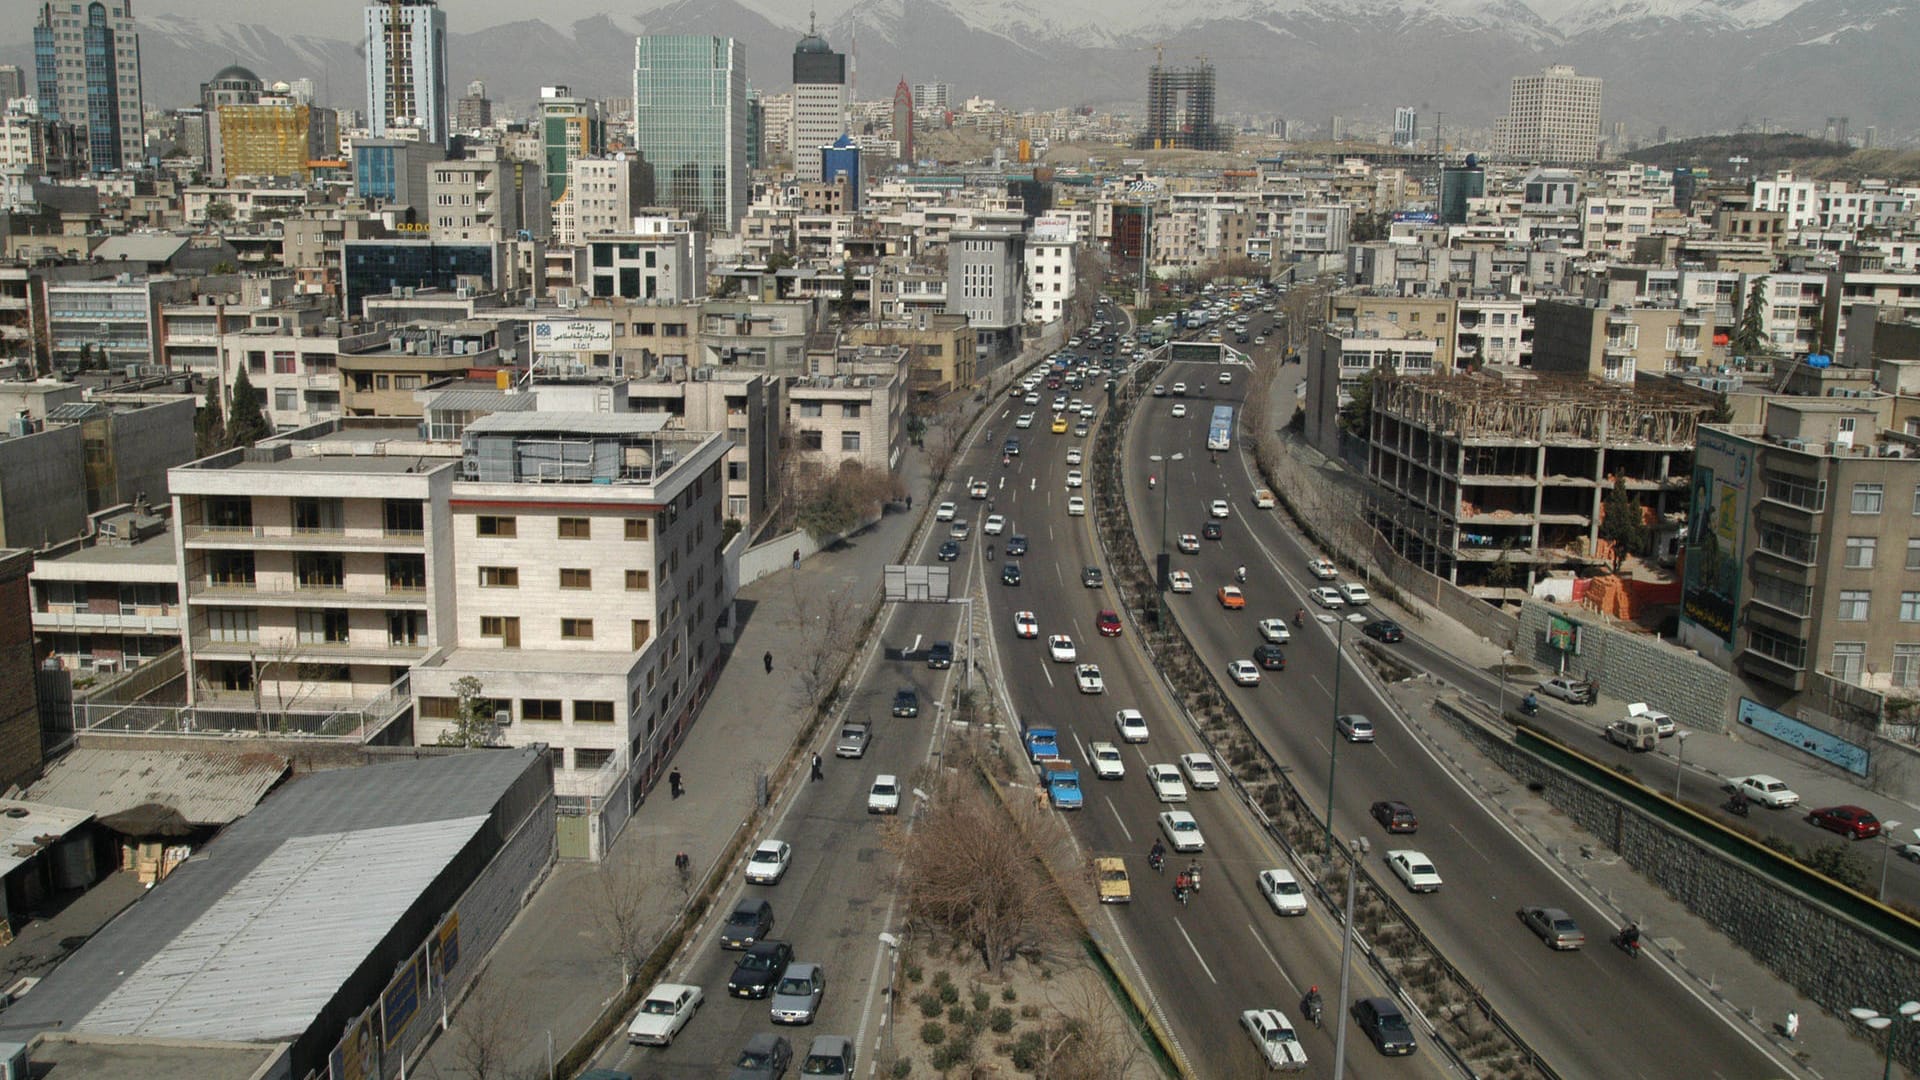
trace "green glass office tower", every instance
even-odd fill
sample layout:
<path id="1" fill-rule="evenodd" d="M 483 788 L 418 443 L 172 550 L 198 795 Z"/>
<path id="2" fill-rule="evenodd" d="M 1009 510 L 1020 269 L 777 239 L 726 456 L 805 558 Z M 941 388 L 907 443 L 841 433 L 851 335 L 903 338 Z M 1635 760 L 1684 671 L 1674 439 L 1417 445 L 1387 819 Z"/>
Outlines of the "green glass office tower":
<path id="1" fill-rule="evenodd" d="M 703 228 L 710 232 L 734 232 L 746 208 L 749 193 L 747 157 L 748 115 L 745 45 L 731 38 L 685 35 L 662 35 L 637 38 L 634 86 L 634 145 L 654 170 L 657 198 L 663 203 L 700 216 Z"/>

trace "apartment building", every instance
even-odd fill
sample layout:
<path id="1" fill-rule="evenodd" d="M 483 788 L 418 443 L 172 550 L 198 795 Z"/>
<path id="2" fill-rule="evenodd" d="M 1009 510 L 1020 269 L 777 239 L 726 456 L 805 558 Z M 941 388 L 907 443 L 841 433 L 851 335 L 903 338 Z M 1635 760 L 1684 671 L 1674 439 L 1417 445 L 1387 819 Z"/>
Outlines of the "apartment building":
<path id="1" fill-rule="evenodd" d="M 1457 300 L 1452 350 L 1455 362 L 1461 365 L 1480 364 L 1529 365 L 1532 357 L 1534 324 L 1531 300 L 1516 297 L 1474 296 Z"/>
<path id="2" fill-rule="evenodd" d="M 914 395 L 939 396 L 973 383 L 977 377 L 975 336 L 972 326 L 964 317 L 934 313 L 923 309 L 914 317 L 854 325 L 846 329 L 848 344 L 900 346 L 906 348 L 910 367 L 909 386 Z"/>
<path id="3" fill-rule="evenodd" d="M 764 301 L 714 298 L 697 304 L 697 338 L 692 364 L 720 369 L 737 369 L 768 376 L 794 376 L 806 374 L 806 342 L 815 325 L 814 304 L 803 301 Z"/>
<path id="4" fill-rule="evenodd" d="M 1338 456 L 1340 449 L 1339 413 L 1365 378 L 1388 373 L 1433 374 L 1440 370 L 1435 359 L 1441 343 L 1435 337 L 1410 335 L 1406 330 L 1389 322 L 1371 320 L 1356 322 L 1329 322 L 1308 335 L 1305 362 L 1304 433 L 1308 442 L 1329 456 Z"/>
<path id="5" fill-rule="evenodd" d="M 1602 301 L 1541 298 L 1534 303 L 1533 370 L 1543 373 L 1573 373 L 1617 383 L 1631 384 L 1636 375 L 1691 370 L 1711 365 L 1716 354 L 1714 335 L 1720 331 L 1712 315 L 1692 308 L 1610 305 Z"/>
<path id="6" fill-rule="evenodd" d="M 1343 205 L 1296 207 L 1288 212 L 1285 235 L 1286 251 L 1295 257 L 1345 254 L 1350 237 L 1353 208 Z"/>
<path id="7" fill-rule="evenodd" d="M 1432 357 L 1433 370 L 1442 373 L 1454 371 L 1458 302 L 1449 296 L 1403 296 L 1381 293 L 1351 291 L 1329 295 L 1327 302 L 1328 318 L 1335 322 L 1349 324 L 1382 324 L 1396 329 L 1408 339 L 1431 338 L 1436 342 Z"/>
<path id="8" fill-rule="evenodd" d="M 403 327 L 366 333 L 344 343 L 335 360 L 338 376 L 328 376 L 323 370 L 307 377 L 317 381 L 333 378 L 339 389 L 341 414 L 350 417 L 422 417 L 423 407 L 417 392 L 445 379 L 462 379 L 476 375 L 492 379 L 495 371 L 519 367 L 502 357 L 502 327 L 492 320 L 472 320 L 425 327 Z"/>
<path id="9" fill-rule="evenodd" d="M 286 325 L 264 322 L 220 335 L 220 367 L 211 373 L 220 379 L 222 400 L 226 400 L 241 370 L 247 371 L 248 381 L 261 396 L 263 408 L 275 430 L 291 430 L 342 414 L 342 389 L 337 357 L 344 350 L 372 348 L 389 340 L 385 332 L 342 337 L 338 324 L 314 318 L 325 310 L 315 307 L 303 310 L 304 319 Z"/>
<path id="10" fill-rule="evenodd" d="M 165 505 L 157 515 L 144 503 L 116 506 L 90 517 L 90 532 L 37 553 L 29 576 L 35 656 L 43 662 L 51 661 L 80 676 L 113 676 L 179 647 L 183 624 L 174 543 Z"/>
<path id="11" fill-rule="evenodd" d="M 423 208 L 432 239 L 451 242 L 496 242 L 514 239 L 522 225 L 521 171 L 517 163 L 505 158 L 495 146 L 477 145 L 470 148 L 464 158 L 432 163 L 428 169 L 427 206 Z"/>
<path id="12" fill-rule="evenodd" d="M 955 229 L 949 237 L 946 306 L 947 313 L 966 315 L 975 330 L 978 347 L 987 358 L 1010 354 L 1017 346 L 1018 333 L 1024 319 L 1026 298 L 1024 234 L 1012 229 Z"/>
<path id="13" fill-rule="evenodd" d="M 1512 156 L 1552 162 L 1581 162 L 1594 160 L 1598 155 L 1603 79 L 1577 75 L 1573 66 L 1551 65 L 1537 75 L 1517 76 L 1511 80 L 1509 115 L 1495 124 L 1495 137 L 1504 153 Z"/>
<path id="14" fill-rule="evenodd" d="M 723 431 L 729 443 L 724 460 L 726 518 L 737 521 L 750 537 L 764 525 L 780 494 L 775 489 L 781 470 L 781 443 L 786 406 L 784 392 L 785 380 L 750 371 L 704 366 L 663 370 L 625 385 L 628 412 L 666 414 L 668 430 Z"/>
<path id="15" fill-rule="evenodd" d="M 1025 248 L 1028 291 L 1027 318 L 1032 322 L 1043 324 L 1061 321 L 1067 316 L 1076 287 L 1074 259 L 1078 246 L 1076 232 L 1065 218 L 1044 218 L 1036 220 Z"/>
<path id="16" fill-rule="evenodd" d="M 77 371 L 84 366 L 103 366 L 123 370 L 130 364 L 148 365 L 159 363 L 158 311 L 161 304 L 185 302 L 194 295 L 194 282 L 188 279 L 121 274 L 105 280 L 48 280 L 44 289 L 51 360 L 57 370 Z"/>
<path id="17" fill-rule="evenodd" d="M 706 233 L 686 227 L 686 222 L 661 221 L 646 232 L 633 232 L 632 218 L 615 233 L 586 237 L 574 253 L 574 280 L 578 288 L 593 298 L 611 298 L 671 304 L 700 300 L 706 294 Z"/>
<path id="18" fill-rule="evenodd" d="M 1581 203 L 1582 245 L 1589 256 L 1605 254 L 1617 257 L 1631 255 L 1639 238 L 1652 234 L 1656 204 L 1655 199 L 1608 196 L 1587 198 Z"/>
<path id="19" fill-rule="evenodd" d="M 160 365 L 173 372 L 189 372 L 199 377 L 219 379 L 222 368 L 222 336 L 254 325 L 257 316 L 259 325 L 293 329 L 319 322 L 326 314 L 318 299 L 303 298 L 301 302 L 293 302 L 297 283 L 292 276 L 224 275 L 200 279 L 198 293 L 179 300 L 165 300 L 158 305 Z"/>
<path id="20" fill-rule="evenodd" d="M 571 247 L 597 236 L 632 233 L 635 218 L 654 201 L 655 186 L 653 170 L 638 154 L 617 153 L 610 156 L 577 158 L 570 163 L 571 177 L 564 196 L 556 204 L 554 237 L 557 248 Z"/>
<path id="21" fill-rule="evenodd" d="M 829 473 L 845 464 L 854 463 L 891 473 L 905 448 L 905 413 L 907 400 L 908 366 L 906 349 L 898 346 L 857 346 L 838 349 L 819 373 L 792 380 L 786 389 L 791 450 L 798 460 L 816 464 Z"/>

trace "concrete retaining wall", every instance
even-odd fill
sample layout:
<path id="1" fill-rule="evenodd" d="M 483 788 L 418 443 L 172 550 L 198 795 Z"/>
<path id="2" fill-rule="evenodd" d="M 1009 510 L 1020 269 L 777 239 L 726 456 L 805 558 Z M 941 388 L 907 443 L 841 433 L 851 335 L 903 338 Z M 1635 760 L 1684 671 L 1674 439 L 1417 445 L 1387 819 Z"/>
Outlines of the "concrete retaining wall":
<path id="1" fill-rule="evenodd" d="M 1721 732 L 1728 730 L 1733 702 L 1731 675 L 1696 655 L 1646 634 L 1630 633 L 1607 627 L 1597 614 L 1567 613 L 1582 625 L 1581 655 L 1567 658 L 1567 671 L 1599 680 L 1602 694 L 1623 700 L 1644 701 L 1674 717 L 1677 722 L 1698 730 Z M 1548 670 L 1558 670 L 1562 654 L 1546 646 L 1549 616 L 1564 613 L 1550 606 L 1530 601 L 1523 604 L 1515 653 Z"/>

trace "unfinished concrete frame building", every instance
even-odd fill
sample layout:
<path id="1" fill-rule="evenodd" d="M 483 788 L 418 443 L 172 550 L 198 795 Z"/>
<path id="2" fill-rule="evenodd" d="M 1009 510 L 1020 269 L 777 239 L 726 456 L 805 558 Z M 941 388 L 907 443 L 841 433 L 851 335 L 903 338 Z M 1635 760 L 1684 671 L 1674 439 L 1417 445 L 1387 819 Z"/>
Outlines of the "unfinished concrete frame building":
<path id="1" fill-rule="evenodd" d="M 1190 67 L 1175 67 L 1156 63 L 1149 70 L 1146 129 L 1136 140 L 1136 147 L 1142 149 L 1184 149 L 1206 151 L 1231 150 L 1231 136 L 1225 128 L 1215 122 L 1215 68 L 1204 60 Z"/>
<path id="2" fill-rule="evenodd" d="M 1372 483 L 1370 521 L 1401 555 L 1432 573 L 1487 600 L 1516 596 L 1550 569 L 1606 563 L 1600 536 L 1603 503 L 1617 475 L 1651 516 L 1651 553 L 1664 557 L 1683 531 L 1697 425 L 1714 408 L 1711 399 L 1684 389 L 1608 385 L 1579 376 L 1501 375 L 1403 376 L 1382 371 L 1373 380 L 1368 473 Z"/>

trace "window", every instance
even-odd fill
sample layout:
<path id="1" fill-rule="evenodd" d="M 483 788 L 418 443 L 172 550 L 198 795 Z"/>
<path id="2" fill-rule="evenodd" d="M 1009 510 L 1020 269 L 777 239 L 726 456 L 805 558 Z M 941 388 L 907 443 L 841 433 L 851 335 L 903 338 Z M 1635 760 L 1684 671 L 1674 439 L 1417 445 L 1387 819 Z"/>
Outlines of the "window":
<path id="1" fill-rule="evenodd" d="M 274 410 L 284 412 L 294 411 L 298 409 L 298 391 L 290 388 L 275 388 L 274 393 Z"/>
<path id="2" fill-rule="evenodd" d="M 211 641 L 225 643 L 255 642 L 258 638 L 258 627 L 257 612 L 251 609 L 232 609 L 214 608 L 207 611 L 208 634 Z"/>
<path id="3" fill-rule="evenodd" d="M 341 499 L 294 498 L 290 504 L 293 531 L 297 534 L 336 533 L 343 531 L 343 509 Z"/>
<path id="4" fill-rule="evenodd" d="M 557 699 L 521 699 L 521 719 L 530 722 L 562 722 L 562 701 Z"/>
<path id="5" fill-rule="evenodd" d="M 575 723 L 612 723 L 614 719 L 614 702 L 607 700 L 574 700 L 573 705 Z"/>
<path id="6" fill-rule="evenodd" d="M 560 578 L 560 588 L 565 589 L 591 589 L 591 570 L 583 568 L 561 568 L 559 572 Z"/>
<path id="7" fill-rule="evenodd" d="M 815 401 L 803 401 L 797 403 L 797 415 L 803 418 L 820 418 L 823 414 L 823 406 L 821 402 Z"/>
<path id="8" fill-rule="evenodd" d="M 1900 608 L 1900 622 L 1920 622 L 1920 591 L 1903 591 L 1901 595 Z"/>
<path id="9" fill-rule="evenodd" d="M 593 628 L 593 620 L 584 618 L 561 618 L 561 635 L 562 640 L 590 640 L 594 637 Z"/>
<path id="10" fill-rule="evenodd" d="M 1835 678 L 1845 682 L 1858 683 L 1861 677 L 1864 665 L 1864 656 L 1866 647 L 1864 642 L 1838 642 L 1834 643 L 1830 673 Z"/>
<path id="11" fill-rule="evenodd" d="M 842 444 L 841 449 L 845 452 L 859 452 L 861 448 L 861 431 L 843 431 L 841 438 Z"/>
<path id="12" fill-rule="evenodd" d="M 631 648 L 635 651 L 641 650 L 650 638 L 650 620 L 633 620 L 631 624 L 632 643 Z"/>
<path id="13" fill-rule="evenodd" d="M 1868 617 L 1870 590 L 1842 590 L 1839 595 L 1838 619 L 1842 621 L 1866 621 Z"/>
<path id="14" fill-rule="evenodd" d="M 558 538 L 563 539 L 590 539 L 591 527 L 591 519 L 580 517 L 562 517 L 557 519 Z"/>
<path id="15" fill-rule="evenodd" d="M 842 404 L 842 416 L 849 419 L 859 418 L 862 414 L 862 403 L 858 402 L 846 402 Z"/>
<path id="16" fill-rule="evenodd" d="M 1851 510 L 1855 514 L 1871 515 L 1881 513 L 1883 501 L 1883 484 L 1874 484 L 1856 483 L 1852 490 Z"/>
<path id="17" fill-rule="evenodd" d="M 647 591 L 650 587 L 650 573 L 646 570 L 630 569 L 625 572 L 626 590 L 631 591 Z"/>
<path id="18" fill-rule="evenodd" d="M 315 589 L 338 590 L 344 588 L 344 561 L 341 555 L 330 553 L 296 554 L 295 563 L 296 586 L 301 589 Z"/>
<path id="19" fill-rule="evenodd" d="M 1912 570 L 1920 570 L 1920 538 L 1910 538 L 1907 543 L 1907 549 L 1905 565 L 1905 569 Z"/>
<path id="20" fill-rule="evenodd" d="M 642 518 L 629 518 L 624 521 L 625 539 L 629 541 L 647 541 L 650 536 L 650 523 L 648 519 Z"/>
<path id="21" fill-rule="evenodd" d="M 479 568 L 479 586 L 485 588 L 518 588 L 518 567 L 488 567 L 484 566 Z"/>
<path id="22" fill-rule="evenodd" d="M 1874 558 L 1877 540 L 1871 537 L 1848 537 L 1846 543 L 1845 567 L 1871 569 L 1874 564 Z"/>
<path id="23" fill-rule="evenodd" d="M 800 442 L 802 450 L 820 451 L 823 447 L 823 436 L 820 430 L 808 430 L 800 432 Z"/>
<path id="24" fill-rule="evenodd" d="M 451 697 L 421 697 L 420 702 L 420 715 L 422 719 L 443 720 L 455 720 L 459 718 L 458 699 Z"/>
<path id="25" fill-rule="evenodd" d="M 584 771 L 596 771 L 606 766 L 613 758 L 615 751 L 611 749 L 599 748 L 582 748 L 574 750 L 574 765 L 576 769 Z"/>
<path id="26" fill-rule="evenodd" d="M 1891 673 L 1893 686 L 1910 689 L 1920 686 L 1920 644 L 1895 644 L 1893 648 Z"/>
<path id="27" fill-rule="evenodd" d="M 483 515 L 476 518 L 476 535 L 481 537 L 512 538 L 517 537 L 517 521 L 516 517 Z"/>
<path id="28" fill-rule="evenodd" d="M 1920 516 L 1920 485 L 1916 485 L 1913 498 L 1912 514 L 1916 516 Z"/>
<path id="29" fill-rule="evenodd" d="M 346 644 L 349 638 L 348 611 L 341 609 L 301 610 L 296 613 L 297 639 L 301 644 Z"/>
<path id="30" fill-rule="evenodd" d="M 483 616 L 480 619 L 480 636 L 501 639 L 503 648 L 519 648 L 519 617 Z"/>

